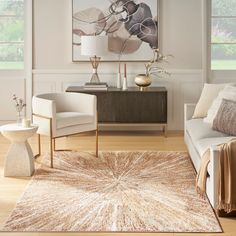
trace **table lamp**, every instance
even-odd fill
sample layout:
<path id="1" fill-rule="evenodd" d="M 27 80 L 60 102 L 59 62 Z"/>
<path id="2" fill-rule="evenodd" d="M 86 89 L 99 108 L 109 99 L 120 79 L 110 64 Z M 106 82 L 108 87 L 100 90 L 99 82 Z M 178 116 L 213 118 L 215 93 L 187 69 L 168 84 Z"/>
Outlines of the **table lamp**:
<path id="1" fill-rule="evenodd" d="M 91 77 L 90 83 L 100 83 L 99 77 L 97 71 L 98 66 L 101 58 L 100 56 L 104 55 L 107 53 L 108 49 L 108 40 L 107 36 L 103 36 L 97 35 L 95 36 L 81 36 L 81 55 L 88 56 L 90 56 L 90 60 L 92 64 L 93 70 L 92 79 Z"/>

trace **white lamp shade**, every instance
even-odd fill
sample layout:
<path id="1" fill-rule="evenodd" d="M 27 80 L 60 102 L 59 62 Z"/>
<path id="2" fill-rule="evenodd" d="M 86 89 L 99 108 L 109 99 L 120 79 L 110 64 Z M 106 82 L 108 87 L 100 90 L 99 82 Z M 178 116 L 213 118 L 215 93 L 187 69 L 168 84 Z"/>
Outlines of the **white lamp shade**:
<path id="1" fill-rule="evenodd" d="M 108 50 L 108 37 L 106 36 L 102 36 L 99 35 L 95 36 L 81 36 L 81 55 L 88 56 L 101 56 L 106 54 Z"/>

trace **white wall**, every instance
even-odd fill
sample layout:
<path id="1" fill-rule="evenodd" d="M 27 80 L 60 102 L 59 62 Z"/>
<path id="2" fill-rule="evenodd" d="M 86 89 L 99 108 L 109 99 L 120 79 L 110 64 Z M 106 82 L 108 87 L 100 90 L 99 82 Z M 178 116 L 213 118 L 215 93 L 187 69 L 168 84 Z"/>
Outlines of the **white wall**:
<path id="1" fill-rule="evenodd" d="M 195 102 L 198 98 L 202 84 L 202 12 L 200 0 L 161 0 L 161 33 L 161 49 L 164 54 L 173 54 L 175 58 L 166 67 L 172 72 L 172 76 L 167 80 L 155 80 L 152 86 L 164 85 L 168 88 L 169 104 L 168 103 L 169 117 L 169 125 L 171 129 L 183 129 L 183 104 L 186 102 Z M 33 93 L 64 91 L 67 86 L 74 83 L 83 85 L 90 77 L 91 65 L 88 63 L 72 63 L 71 48 L 71 43 L 72 39 L 71 32 L 71 0 L 34 0 L 33 46 L 34 50 L 33 55 Z M 115 84 L 116 73 L 118 64 L 114 63 L 102 63 L 99 67 L 101 80 L 106 81 L 111 85 Z M 129 85 L 133 85 L 134 75 L 144 71 L 144 67 L 142 63 L 128 63 Z"/>
<path id="2" fill-rule="evenodd" d="M 0 78 L 0 124 L 2 123 L 6 123 L 10 121 L 18 119 L 17 118 L 17 114 L 12 97 L 13 99 L 13 94 L 15 94 L 19 97 L 24 99 L 25 93 L 24 95 L 25 87 L 25 81 L 23 77 L 6 75 L 6 76 L 1 75 Z"/>
<path id="3" fill-rule="evenodd" d="M 183 70 L 189 70 L 202 69 L 202 14 L 201 0 L 162 0 L 162 18 L 161 23 L 162 31 L 161 42 L 163 46 L 163 52 L 167 54 L 172 54 L 175 56 L 175 60 L 171 63 L 170 67 L 173 68 Z"/>
<path id="4" fill-rule="evenodd" d="M 19 97 L 24 99 L 25 97 L 24 90 L 25 92 L 25 82 L 23 72 L 17 71 L 0 71 L 0 124 L 10 122 L 8 121 L 16 120 L 17 118 L 17 114 L 15 109 L 13 99 L 12 101 L 13 94 L 15 94 Z"/>

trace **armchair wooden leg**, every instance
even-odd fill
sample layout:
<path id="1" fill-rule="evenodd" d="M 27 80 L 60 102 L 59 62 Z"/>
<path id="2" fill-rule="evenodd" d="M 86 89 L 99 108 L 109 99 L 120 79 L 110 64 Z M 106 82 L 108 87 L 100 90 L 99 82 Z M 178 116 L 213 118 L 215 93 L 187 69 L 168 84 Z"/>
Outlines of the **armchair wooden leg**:
<path id="1" fill-rule="evenodd" d="M 98 128 L 96 131 L 96 157 L 98 157 Z"/>
<path id="2" fill-rule="evenodd" d="M 53 148 L 55 141 L 55 139 L 51 137 L 50 138 L 50 154 L 51 168 L 53 168 Z"/>
<path id="3" fill-rule="evenodd" d="M 54 138 L 53 146 L 53 150 L 55 153 L 56 149 L 56 140 Z"/>
<path id="4" fill-rule="evenodd" d="M 55 139 L 53 138 L 52 123 L 52 118 L 50 118 L 50 156 L 51 164 L 51 168 L 53 168 L 53 151 L 55 144 Z"/>
<path id="5" fill-rule="evenodd" d="M 41 141 L 40 134 L 38 134 L 38 155 L 37 153 L 34 157 L 35 159 L 39 157 L 40 155 L 41 157 Z"/>
<path id="6" fill-rule="evenodd" d="M 164 137 L 167 138 L 167 125 L 164 125 L 163 128 Z"/>

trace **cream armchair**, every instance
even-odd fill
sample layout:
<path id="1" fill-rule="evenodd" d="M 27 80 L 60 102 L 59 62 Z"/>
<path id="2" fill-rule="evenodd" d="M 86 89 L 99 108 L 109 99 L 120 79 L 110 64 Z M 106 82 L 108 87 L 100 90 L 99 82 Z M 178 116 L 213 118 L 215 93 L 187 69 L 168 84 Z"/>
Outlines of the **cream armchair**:
<path id="1" fill-rule="evenodd" d="M 51 164 L 51 168 L 53 168 L 53 151 L 55 151 L 55 139 L 58 138 L 76 134 L 89 131 L 96 131 L 96 156 L 98 156 L 98 139 L 97 116 L 97 103 L 96 96 L 80 93 L 52 93 L 48 94 L 42 94 L 34 96 L 32 100 L 33 122 L 39 126 L 37 133 L 39 138 L 39 156 L 41 153 L 41 148 L 40 135 L 46 135 L 50 137 L 50 148 Z"/>

